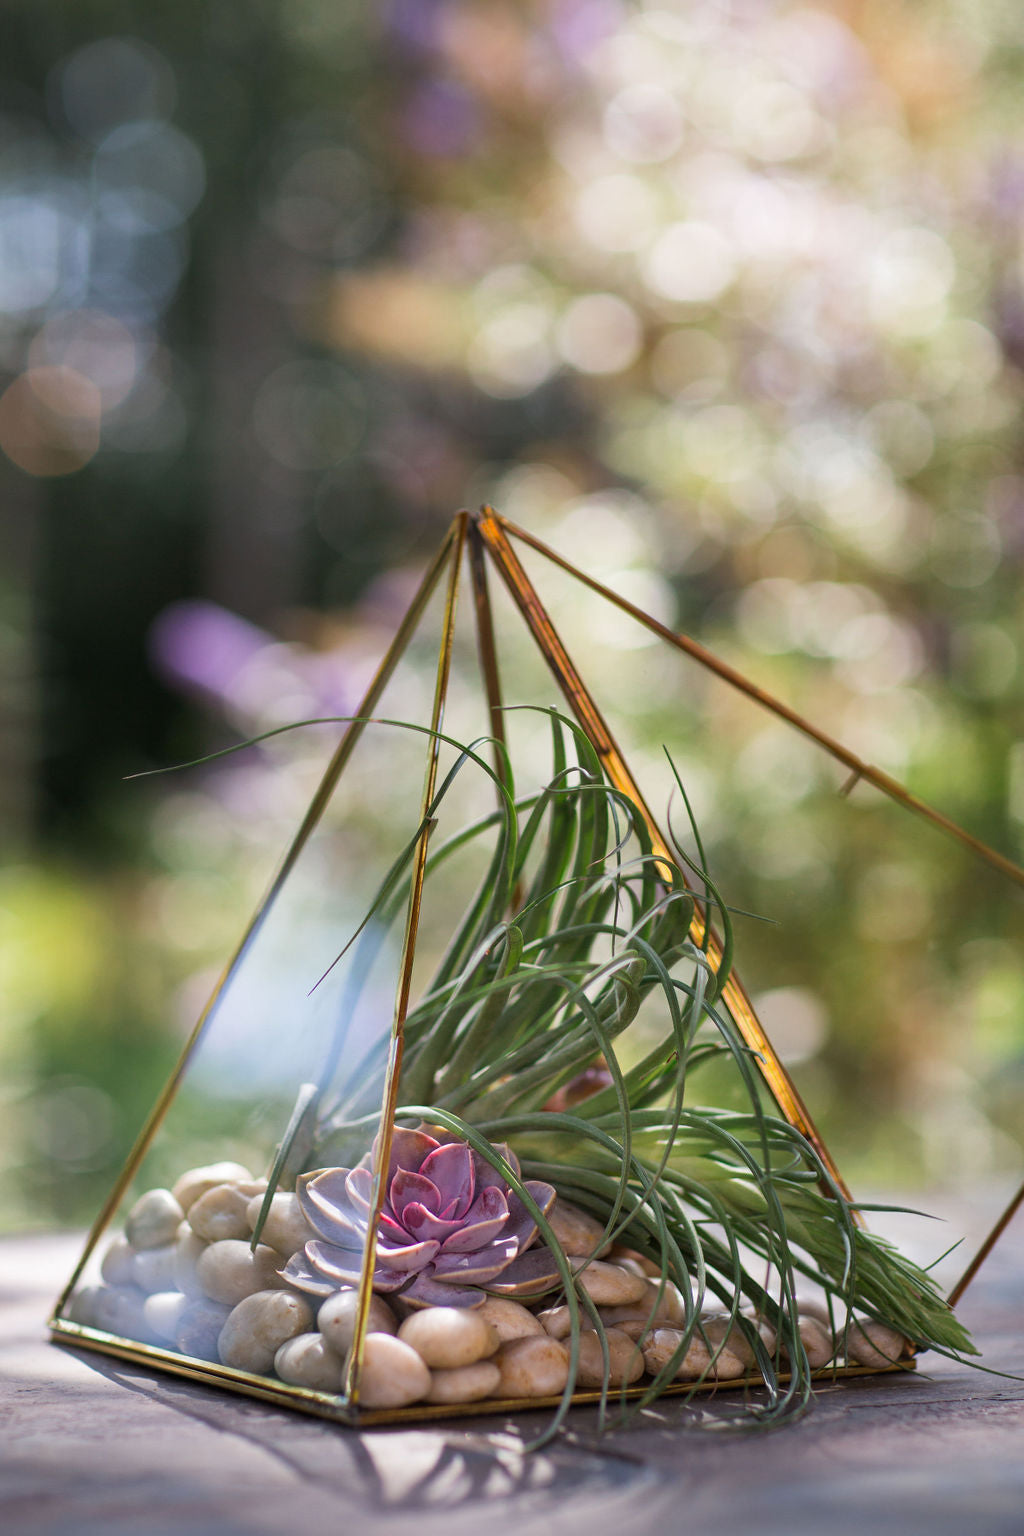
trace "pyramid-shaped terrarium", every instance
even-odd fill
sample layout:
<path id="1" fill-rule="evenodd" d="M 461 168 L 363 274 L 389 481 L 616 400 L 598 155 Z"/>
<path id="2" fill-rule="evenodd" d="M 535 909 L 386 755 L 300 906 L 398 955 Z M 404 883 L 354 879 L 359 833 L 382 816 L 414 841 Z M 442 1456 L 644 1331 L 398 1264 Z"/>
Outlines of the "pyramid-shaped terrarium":
<path id="1" fill-rule="evenodd" d="M 806 1401 L 814 1375 L 909 1369 L 917 1350 L 970 1351 L 970 1342 L 930 1278 L 869 1232 L 731 966 L 730 916 L 707 873 L 663 834 L 514 552 L 510 535 L 549 553 L 488 509 L 456 518 L 315 793 L 281 868 L 225 971 L 92 1233 L 50 1326 L 58 1338 L 352 1424 L 506 1409 L 513 1403 L 646 1402 L 661 1393 L 760 1385 L 749 1411 L 780 1415 Z M 559 688 L 558 707 L 521 709 L 502 695 L 487 564 L 497 571 Z M 462 567 L 469 569 L 484 702 L 476 719 L 451 680 Z M 740 1100 L 726 1111 L 697 1107 L 688 1088 L 692 1073 L 715 1060 L 733 1075 Z M 438 635 L 434 697 L 403 670 L 433 622 Z M 885 778 L 791 716 L 860 776 L 938 820 Z M 634 618 L 723 672 L 707 655 L 633 609 Z M 797 1304 L 797 1286 L 810 1280 L 819 1302 Z"/>

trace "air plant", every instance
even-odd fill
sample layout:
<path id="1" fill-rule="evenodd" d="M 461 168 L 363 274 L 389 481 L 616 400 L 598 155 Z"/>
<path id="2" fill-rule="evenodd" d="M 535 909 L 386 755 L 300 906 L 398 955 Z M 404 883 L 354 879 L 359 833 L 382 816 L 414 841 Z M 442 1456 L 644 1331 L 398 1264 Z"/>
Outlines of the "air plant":
<path id="1" fill-rule="evenodd" d="M 698 835 L 695 891 L 653 850 L 645 818 L 633 802 L 609 783 L 587 735 L 552 710 L 553 776 L 541 793 L 517 798 L 509 765 L 494 773 L 475 749 L 464 748 L 427 812 L 438 823 L 450 785 L 471 761 L 493 778 L 500 808 L 432 849 L 427 865 L 426 902 L 448 858 L 468 846 L 493 844 L 480 885 L 433 976 L 406 1019 L 393 1155 L 377 1243 L 374 1286 L 422 1303 L 455 1300 L 461 1281 L 483 1291 L 529 1274 L 531 1289 L 565 1297 L 572 1319 L 570 1375 L 562 1410 L 571 1401 L 582 1306 L 603 1329 L 546 1222 L 550 1189 L 597 1217 L 606 1234 L 652 1260 L 663 1282 L 678 1285 L 687 1311 L 680 1347 L 647 1389 L 646 1401 L 668 1386 L 711 1298 L 747 1333 L 767 1399 L 748 1411 L 761 1424 L 804 1409 L 811 1397 L 811 1374 L 798 1329 L 797 1277 L 818 1283 L 836 1309 L 886 1322 L 917 1347 L 959 1356 L 973 1346 L 929 1276 L 864 1227 L 812 1144 L 777 1113 L 722 996 L 732 951 L 731 915 L 705 868 Z M 283 1138 L 267 1194 L 296 1174 L 302 1207 L 319 1235 L 294 1262 L 289 1278 L 310 1291 L 357 1283 L 369 1204 L 372 1159 L 353 1169 L 330 1168 L 379 1105 L 381 1051 L 371 1052 L 340 1088 L 333 1080 L 340 1044 Z M 413 840 L 390 872 L 354 942 L 359 976 L 406 907 Z M 747 1102 L 743 1112 L 706 1108 L 693 1100 L 702 1064 L 723 1057 L 731 1062 Z M 722 930 L 722 959 L 713 966 L 706 945 L 713 917 Z M 769 1326 L 778 1343 L 770 1350 L 743 1314 Z M 498 1271 L 484 1255 L 509 1255 Z M 588 1076 L 597 1091 L 577 1097 Z"/>

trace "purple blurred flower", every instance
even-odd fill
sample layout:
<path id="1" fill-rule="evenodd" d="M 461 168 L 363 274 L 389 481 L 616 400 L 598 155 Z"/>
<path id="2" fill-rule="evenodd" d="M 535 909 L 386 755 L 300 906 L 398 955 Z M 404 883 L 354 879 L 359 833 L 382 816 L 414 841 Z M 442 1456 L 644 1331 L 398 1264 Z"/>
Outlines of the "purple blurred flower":
<path id="1" fill-rule="evenodd" d="M 403 132 L 407 141 L 418 153 L 440 158 L 457 158 L 468 153 L 481 136 L 480 112 L 472 95 L 456 81 L 433 80 L 422 84 L 414 91 L 405 108 L 402 119 Z"/>
<path id="2" fill-rule="evenodd" d="M 424 1132 L 395 1128 L 378 1231 L 373 1289 L 384 1294 L 399 1293 L 404 1302 L 421 1307 L 435 1305 L 474 1307 L 482 1304 L 488 1293 L 504 1296 L 531 1296 L 553 1287 L 560 1275 L 550 1252 L 543 1244 L 531 1249 L 537 1235 L 537 1224 L 503 1178 L 486 1161 L 461 1141 L 440 1142 Z M 301 1176 L 296 1191 L 306 1218 L 320 1236 L 291 1258 L 283 1273 L 292 1286 L 319 1296 L 358 1284 L 369 1219 L 373 1173 L 371 1152 L 354 1169 L 321 1169 Z M 524 1186 L 545 1214 L 555 1201 L 555 1190 L 545 1182 L 527 1181 Z M 518 1175 L 518 1163 L 507 1145 L 496 1148 Z"/>
<path id="3" fill-rule="evenodd" d="M 211 602 L 195 600 L 173 603 L 156 618 L 151 631 L 151 650 L 158 667 L 170 680 L 198 688 L 219 698 L 229 697 L 233 683 L 255 656 L 273 643 L 273 637 L 235 614 Z"/>

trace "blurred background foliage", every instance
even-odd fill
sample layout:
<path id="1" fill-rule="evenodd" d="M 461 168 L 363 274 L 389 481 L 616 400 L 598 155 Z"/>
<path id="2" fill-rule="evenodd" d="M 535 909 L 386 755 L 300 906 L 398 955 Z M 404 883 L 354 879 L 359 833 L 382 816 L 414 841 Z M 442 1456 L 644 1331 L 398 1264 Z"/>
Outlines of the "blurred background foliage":
<path id="1" fill-rule="evenodd" d="M 191 757 L 292 719 L 350 709 L 384 647 L 417 575 L 457 506 L 487 500 L 666 622 L 684 629 L 1011 857 L 1024 856 L 1022 373 L 1024 362 L 1024 161 L 1018 131 L 1023 66 L 1019 17 L 1007 0 L 655 0 L 389 0 L 377 6 L 292 0 L 142 6 L 117 0 L 9 0 L 0 99 L 0 551 L 0 916 L 2 1221 L 19 1225 L 84 1219 L 104 1192 L 307 799 L 325 743 L 290 738 L 189 777 L 122 783 L 124 774 Z M 1020 1168 L 1024 1078 L 1021 893 L 859 786 L 844 800 L 834 764 L 755 708 L 644 643 L 629 623 L 556 580 L 553 604 L 592 683 L 645 763 L 669 745 L 691 791 L 717 876 L 734 902 L 776 921 L 740 925 L 740 967 L 850 1179 L 907 1186 L 1010 1176 Z"/>

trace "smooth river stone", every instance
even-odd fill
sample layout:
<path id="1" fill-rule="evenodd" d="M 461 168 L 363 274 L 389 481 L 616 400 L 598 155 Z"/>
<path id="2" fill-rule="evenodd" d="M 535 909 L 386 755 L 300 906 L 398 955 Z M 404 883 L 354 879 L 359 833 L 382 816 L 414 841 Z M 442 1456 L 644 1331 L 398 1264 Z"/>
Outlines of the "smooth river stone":
<path id="1" fill-rule="evenodd" d="M 174 1279 L 178 1290 L 190 1297 L 197 1298 L 204 1295 L 203 1289 L 198 1277 L 197 1269 L 198 1259 L 209 1245 L 195 1234 L 186 1222 L 182 1224 L 176 1244 Z"/>
<path id="2" fill-rule="evenodd" d="M 753 1323 L 768 1355 L 774 1358 L 777 1350 L 777 1334 L 775 1329 L 766 1319 L 755 1314 L 744 1313 Z"/>
<path id="3" fill-rule="evenodd" d="M 698 1337 L 694 1336 L 674 1373 L 676 1380 L 696 1380 L 706 1375 L 711 1379 L 735 1379 L 746 1374 L 744 1363 L 728 1349 L 723 1348 L 716 1356 L 713 1363 L 707 1347 Z M 644 1343 L 643 1351 L 646 1368 L 652 1376 L 660 1373 L 682 1341 L 683 1333 L 674 1329 L 659 1329 Z"/>
<path id="4" fill-rule="evenodd" d="M 137 1342 L 153 1342 L 143 1314 L 145 1297 L 137 1287 L 130 1285 L 102 1286 L 86 1286 L 75 1294 L 68 1313 L 73 1321 Z"/>
<path id="5" fill-rule="evenodd" d="M 68 1320 L 83 1326 L 95 1326 L 94 1321 L 98 1293 L 106 1287 L 95 1284 L 78 1287 L 68 1301 L 63 1314 Z"/>
<path id="6" fill-rule="evenodd" d="M 338 1394 L 342 1389 L 344 1369 L 343 1361 L 331 1348 L 320 1333 L 303 1333 L 281 1344 L 274 1357 L 274 1369 L 283 1382 L 313 1390 Z"/>
<path id="7" fill-rule="evenodd" d="M 752 1343 L 737 1323 L 733 1322 L 727 1313 L 701 1317 L 700 1326 L 712 1348 L 724 1343 L 726 1349 L 743 1362 L 748 1369 L 754 1368 L 755 1354 Z"/>
<path id="8" fill-rule="evenodd" d="M 273 1248 L 287 1258 L 305 1247 L 306 1243 L 318 1236 L 303 1214 L 296 1195 L 288 1192 L 278 1192 L 272 1198 L 270 1208 L 260 1235 L 260 1241 Z M 263 1195 L 254 1195 L 246 1206 L 246 1219 L 249 1232 L 254 1231 L 263 1202 Z"/>
<path id="9" fill-rule="evenodd" d="M 594 1260 L 576 1276 L 578 1283 L 598 1306 L 622 1306 L 641 1301 L 646 1294 L 647 1280 L 604 1261 Z"/>
<path id="10" fill-rule="evenodd" d="M 472 1365 L 495 1352 L 500 1342 L 494 1330 L 471 1309 L 444 1307 L 428 1307 L 410 1315 L 399 1327 L 398 1337 L 415 1349 L 430 1369 L 452 1370 Z"/>
<path id="11" fill-rule="evenodd" d="M 511 1299 L 489 1296 L 480 1307 L 474 1309 L 475 1315 L 488 1324 L 494 1330 L 500 1345 L 518 1338 L 542 1335 L 545 1331 L 537 1317 L 520 1303 Z"/>
<path id="12" fill-rule="evenodd" d="M 137 1250 L 160 1247 L 175 1241 L 179 1225 L 183 1218 L 181 1207 L 169 1189 L 156 1188 L 148 1191 L 139 1198 L 128 1213 L 125 1225 L 125 1236 L 130 1244 Z"/>
<path id="13" fill-rule="evenodd" d="M 340 1290 L 327 1298 L 320 1307 L 317 1319 L 317 1326 L 329 1345 L 341 1356 L 345 1355 L 353 1342 L 358 1292 L 354 1288 Z M 393 1335 L 398 1331 L 397 1320 L 388 1303 L 375 1293 L 371 1295 L 367 1325 L 367 1333 Z"/>
<path id="14" fill-rule="evenodd" d="M 606 1332 L 609 1361 L 608 1385 L 615 1388 L 634 1382 L 643 1374 L 645 1363 L 642 1351 L 625 1333 L 610 1327 Z M 576 1382 L 578 1387 L 587 1390 L 598 1390 L 605 1384 L 605 1368 L 600 1337 L 596 1331 L 588 1331 L 580 1335 L 579 1354 Z"/>
<path id="15" fill-rule="evenodd" d="M 247 1296 L 234 1307 L 223 1326 L 218 1339 L 218 1351 L 221 1363 L 232 1368 L 256 1374 L 267 1374 L 272 1369 L 276 1353 L 285 1342 L 309 1330 L 312 1323 L 312 1311 L 305 1299 L 291 1292 L 279 1290 L 267 1290 Z"/>
<path id="16" fill-rule="evenodd" d="M 836 1341 L 829 1327 L 817 1318 L 809 1315 L 799 1316 L 798 1331 L 806 1353 L 809 1367 L 813 1370 L 823 1369 L 833 1360 L 836 1352 Z"/>
<path id="17" fill-rule="evenodd" d="M 428 1397 L 432 1383 L 431 1372 L 417 1352 L 398 1338 L 386 1333 L 371 1333 L 364 1340 L 363 1362 L 358 1385 L 358 1403 L 366 1409 L 391 1409 L 404 1407 Z"/>
<path id="18" fill-rule="evenodd" d="M 642 1272 L 647 1278 L 659 1279 L 661 1274 L 661 1265 L 634 1249 L 619 1243 L 614 1243 L 603 1257 L 614 1263 L 622 1263 L 635 1272 Z"/>
<path id="19" fill-rule="evenodd" d="M 570 1336 L 572 1328 L 571 1314 L 568 1305 L 562 1305 L 546 1309 L 535 1315 L 547 1334 L 555 1339 L 564 1340 Z M 579 1325 L 581 1330 L 594 1330 L 594 1324 L 582 1306 L 579 1309 Z"/>
<path id="20" fill-rule="evenodd" d="M 230 1307 L 204 1297 L 189 1301 L 179 1317 L 174 1336 L 175 1346 L 182 1354 L 203 1360 L 219 1362 L 218 1343 L 220 1332 L 231 1311 Z"/>
<path id="21" fill-rule="evenodd" d="M 654 1319 L 654 1326 L 676 1326 L 685 1324 L 686 1312 L 682 1294 L 672 1282 L 667 1280 L 663 1284 L 640 1274 L 645 1288 L 643 1295 L 638 1301 L 622 1305 L 600 1308 L 600 1315 L 606 1326 L 616 1326 L 623 1322 L 633 1322 Z"/>
<path id="22" fill-rule="evenodd" d="M 547 1217 L 558 1243 L 566 1254 L 575 1257 L 591 1257 L 604 1243 L 604 1226 L 594 1218 L 571 1202 L 558 1197 Z"/>
<path id="23" fill-rule="evenodd" d="M 425 1401 L 435 1404 L 455 1404 L 475 1402 L 493 1395 L 500 1381 L 500 1369 L 492 1360 L 482 1360 L 473 1364 L 457 1368 L 432 1370 L 432 1385 Z"/>
<path id="24" fill-rule="evenodd" d="M 135 1250 L 125 1237 L 119 1235 L 108 1246 L 101 1264 L 101 1273 L 104 1280 L 110 1285 L 135 1284 L 134 1266 Z"/>
<path id="25" fill-rule="evenodd" d="M 887 1325 L 873 1320 L 862 1322 L 851 1322 L 847 1336 L 847 1353 L 850 1363 L 879 1369 L 896 1363 L 909 1349 L 908 1342 L 903 1335 Z"/>
<path id="26" fill-rule="evenodd" d="M 182 1316 L 189 1304 L 189 1298 L 177 1291 L 166 1291 L 151 1294 L 146 1297 L 143 1307 L 143 1316 L 148 1330 L 159 1342 L 174 1344 L 176 1340 L 177 1329 Z"/>
<path id="27" fill-rule="evenodd" d="M 205 1295 L 214 1301 L 233 1306 L 252 1294 L 281 1287 L 283 1283 L 278 1273 L 282 1257 L 274 1250 L 260 1243 L 252 1253 L 248 1242 L 237 1240 L 225 1240 L 210 1244 L 198 1257 L 196 1268 L 197 1277 Z"/>
<path id="28" fill-rule="evenodd" d="M 519 1338 L 503 1344 L 493 1359 L 499 1370 L 499 1380 L 492 1392 L 493 1397 L 518 1399 L 558 1395 L 567 1384 L 569 1371 L 569 1353 L 564 1344 L 543 1333 L 539 1336 Z"/>
<path id="29" fill-rule="evenodd" d="M 815 1317 L 831 1330 L 834 1324 L 838 1327 L 845 1319 L 845 1308 L 836 1301 L 833 1305 L 831 1317 L 826 1296 L 797 1292 L 797 1314 Z"/>
<path id="30" fill-rule="evenodd" d="M 206 1191 L 193 1202 L 188 1215 L 188 1221 L 196 1235 L 208 1242 L 247 1238 L 252 1231 L 246 1213 L 253 1194 L 245 1194 L 237 1184 L 220 1184 Z"/>
<path id="31" fill-rule="evenodd" d="M 614 1324 L 615 1328 L 624 1333 L 635 1342 L 645 1345 L 656 1331 L 670 1328 L 679 1331 L 676 1323 L 663 1317 L 656 1317 L 652 1320 L 623 1320 Z"/>
<path id="32" fill-rule="evenodd" d="M 172 1242 L 158 1248 L 146 1249 L 136 1253 L 133 1264 L 133 1282 L 148 1295 L 176 1288 L 177 1243 Z"/>
<path id="33" fill-rule="evenodd" d="M 240 1163 L 224 1161 L 189 1170 L 181 1175 L 174 1185 L 172 1192 L 186 1215 L 197 1199 L 211 1189 L 222 1184 L 235 1184 L 251 1181 L 253 1175 Z"/>
<path id="34" fill-rule="evenodd" d="M 124 1285 L 102 1289 L 95 1301 L 96 1326 L 114 1334 L 140 1342 L 152 1342 L 152 1336 L 144 1318 L 145 1295 L 135 1286 Z"/>

